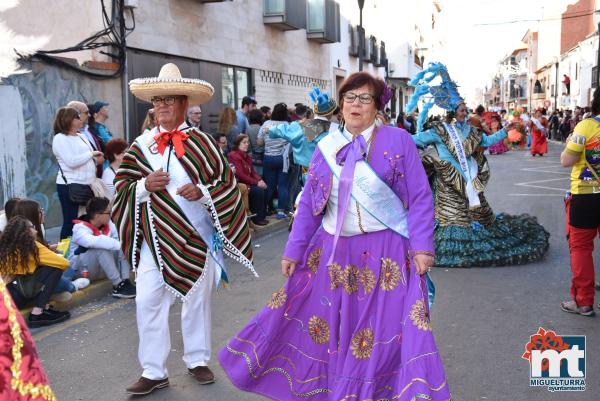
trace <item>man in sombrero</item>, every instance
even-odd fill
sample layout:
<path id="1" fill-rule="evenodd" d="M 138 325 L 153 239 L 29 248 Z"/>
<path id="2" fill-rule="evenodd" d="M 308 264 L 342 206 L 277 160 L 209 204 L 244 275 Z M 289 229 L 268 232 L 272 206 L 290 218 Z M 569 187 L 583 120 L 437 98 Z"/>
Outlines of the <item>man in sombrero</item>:
<path id="1" fill-rule="evenodd" d="M 252 251 L 244 206 L 233 175 L 225 158 L 211 137 L 195 128 L 188 127 L 185 122 L 185 114 L 189 104 L 204 104 L 210 99 L 214 91 L 210 84 L 202 80 L 182 78 L 178 68 L 173 64 L 165 64 L 156 78 L 133 79 L 129 88 L 135 97 L 153 104 L 158 125 L 137 138 L 127 152 L 115 178 L 117 195 L 113 209 L 113 218 L 119 230 L 123 251 L 136 271 L 137 291 L 136 306 L 137 322 L 140 339 L 138 357 L 143 370 L 141 378 L 125 390 L 130 394 L 143 395 L 169 385 L 166 363 L 170 349 L 169 316 L 170 306 L 177 297 L 183 300 L 181 322 L 184 348 L 183 359 L 190 374 L 201 384 L 214 383 L 214 375 L 207 365 L 211 355 L 211 318 L 210 301 L 212 285 L 227 279 L 223 262 L 223 251 L 255 272 L 251 263 Z"/>

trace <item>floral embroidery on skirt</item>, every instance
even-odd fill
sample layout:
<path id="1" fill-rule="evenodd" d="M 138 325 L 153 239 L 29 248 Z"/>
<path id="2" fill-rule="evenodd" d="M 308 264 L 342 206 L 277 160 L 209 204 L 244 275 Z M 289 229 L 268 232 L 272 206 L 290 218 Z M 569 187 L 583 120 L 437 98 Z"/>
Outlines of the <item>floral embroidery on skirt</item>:
<path id="1" fill-rule="evenodd" d="M 253 318 L 219 353 L 219 360 L 232 382 L 240 389 L 257 393 L 276 400 L 316 400 L 321 401 L 394 399 L 404 401 L 422 399 L 445 401 L 451 399 L 442 364 L 431 329 L 427 299 L 427 287 L 424 277 L 417 275 L 408 256 L 408 240 L 389 230 L 350 237 L 339 237 L 334 264 L 326 266 L 334 237 L 321 228 L 314 235 L 302 261 L 282 289 L 273 294 L 266 307 Z"/>

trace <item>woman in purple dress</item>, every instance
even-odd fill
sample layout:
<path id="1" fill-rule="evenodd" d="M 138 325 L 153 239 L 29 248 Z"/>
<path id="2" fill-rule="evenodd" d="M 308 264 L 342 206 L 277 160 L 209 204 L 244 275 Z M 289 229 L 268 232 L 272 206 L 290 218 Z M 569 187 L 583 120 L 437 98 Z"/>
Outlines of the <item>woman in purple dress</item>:
<path id="1" fill-rule="evenodd" d="M 273 294 L 266 307 L 251 320 L 219 353 L 220 362 L 232 382 L 239 388 L 277 400 L 359 401 L 388 399 L 412 401 L 425 400 L 447 400 L 451 398 L 441 359 L 433 337 L 429 311 L 427 274 L 434 262 L 434 214 L 432 194 L 414 142 L 404 129 L 375 125 L 376 114 L 389 101 L 390 91 L 381 80 L 361 71 L 352 75 L 341 85 L 339 101 L 345 119 L 342 127 L 332 124 L 328 135 L 320 141 L 313 157 L 297 214 L 282 260 L 282 271 L 289 279 L 283 288 Z"/>

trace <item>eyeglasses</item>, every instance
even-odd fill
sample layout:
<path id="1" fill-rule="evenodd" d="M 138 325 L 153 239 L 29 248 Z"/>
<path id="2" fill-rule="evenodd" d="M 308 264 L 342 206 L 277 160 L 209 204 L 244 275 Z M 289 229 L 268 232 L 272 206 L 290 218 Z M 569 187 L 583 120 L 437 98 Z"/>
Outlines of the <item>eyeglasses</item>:
<path id="1" fill-rule="evenodd" d="M 154 106 L 157 106 L 164 102 L 164 104 L 169 105 L 173 105 L 178 97 L 179 96 L 167 96 L 165 97 L 152 97 L 151 101 Z"/>
<path id="2" fill-rule="evenodd" d="M 81 114 L 79 113 L 78 112 L 74 118 L 82 120 L 81 119 Z"/>
<path id="3" fill-rule="evenodd" d="M 374 96 L 368 93 L 364 93 L 358 94 L 352 92 L 348 92 L 343 95 L 344 102 L 347 103 L 354 103 L 354 102 L 358 97 L 360 103 L 365 104 L 370 104 L 374 101 Z"/>

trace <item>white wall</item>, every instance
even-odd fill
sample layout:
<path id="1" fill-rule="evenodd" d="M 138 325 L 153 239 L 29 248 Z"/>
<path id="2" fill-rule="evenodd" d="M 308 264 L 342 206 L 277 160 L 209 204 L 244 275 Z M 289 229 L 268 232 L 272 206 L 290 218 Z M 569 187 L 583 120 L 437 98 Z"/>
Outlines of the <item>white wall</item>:
<path id="1" fill-rule="evenodd" d="M 136 29 L 128 38 L 128 46 L 152 51 L 239 66 L 295 74 L 329 80 L 329 67 L 328 46 L 306 40 L 306 30 L 280 31 L 263 23 L 263 0 L 238 0 L 230 2 L 203 4 L 193 0 L 143 0 L 135 11 L 136 19 Z"/>
<path id="2" fill-rule="evenodd" d="M 562 96 L 560 102 L 562 107 L 572 109 L 577 106 L 584 107 L 590 105 L 591 79 L 591 73 L 592 69 L 596 64 L 596 53 L 598 46 L 598 36 L 594 36 L 579 43 L 579 45 L 567 53 L 562 55 L 559 67 L 559 81 L 563 80 L 563 74 L 567 74 L 571 80 L 570 96 Z M 563 84 L 559 82 L 559 95 L 563 95 Z"/>
<path id="3" fill-rule="evenodd" d="M 10 9 L 2 13 L 2 19 L 5 25 L 17 35 L 34 36 L 48 36 L 49 40 L 42 48 L 42 50 L 52 50 L 70 47 L 87 37 L 103 29 L 100 0 L 20 0 L 18 6 Z M 107 56 L 102 55 L 96 51 L 82 51 L 61 54 L 65 57 L 75 58 L 80 63 L 89 60 L 108 60 Z M 108 7 L 110 13 L 110 1 L 105 1 Z"/>
<path id="4" fill-rule="evenodd" d="M 1 206 L 10 198 L 17 196 L 26 196 L 25 175 L 27 168 L 24 121 L 22 109 L 21 97 L 17 88 L 5 85 L 0 85 L 0 119 L 3 123 L 0 126 L 0 164 Z"/>
<path id="5" fill-rule="evenodd" d="M 563 11 L 564 3 L 560 7 L 556 8 L 549 7 L 544 9 L 543 21 L 539 22 L 537 27 L 538 33 L 538 49 L 537 66 L 536 70 L 541 68 L 545 65 L 552 62 L 560 53 L 561 35 L 561 24 L 560 13 Z"/>

